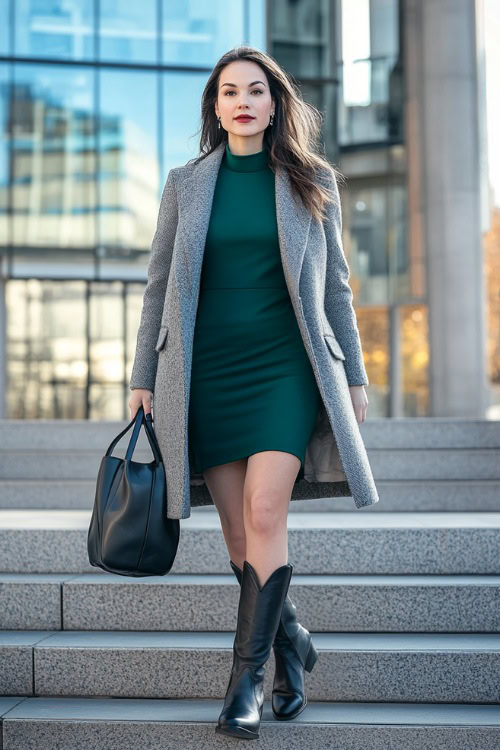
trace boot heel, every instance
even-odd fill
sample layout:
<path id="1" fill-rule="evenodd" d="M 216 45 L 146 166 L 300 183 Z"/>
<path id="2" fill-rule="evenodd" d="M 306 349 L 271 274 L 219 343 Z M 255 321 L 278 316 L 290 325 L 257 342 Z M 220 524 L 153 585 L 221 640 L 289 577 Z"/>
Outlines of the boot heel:
<path id="1" fill-rule="evenodd" d="M 311 672 L 316 662 L 318 657 L 318 653 L 311 640 L 311 642 L 304 667 L 308 672 Z"/>

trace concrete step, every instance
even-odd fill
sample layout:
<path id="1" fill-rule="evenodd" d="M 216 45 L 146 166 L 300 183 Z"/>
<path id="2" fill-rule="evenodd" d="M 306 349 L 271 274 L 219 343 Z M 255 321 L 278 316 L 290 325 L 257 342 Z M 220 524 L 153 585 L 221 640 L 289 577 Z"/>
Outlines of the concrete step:
<path id="1" fill-rule="evenodd" d="M 232 572 L 227 575 L 170 575 L 146 579 L 132 579 L 107 573 L 74 576 L 55 574 L 0 574 L 0 630 L 66 630 L 179 631 L 188 628 L 193 631 L 230 631 L 235 629 L 240 586 Z M 299 613 L 301 622 L 309 631 L 382 632 L 500 632 L 500 576 L 376 576 L 293 575 L 289 594 Z"/>
<path id="2" fill-rule="evenodd" d="M 290 514 L 288 518 L 289 559 L 296 574 L 352 575 L 500 575 L 500 513 L 315 513 Z M 68 511 L 34 510 L 14 511 L 2 510 L 0 514 L 0 571 L 18 573 L 99 573 L 88 563 L 87 540 L 91 511 Z M 181 521 L 181 536 L 175 561 L 171 573 L 213 574 L 230 572 L 227 551 L 217 513 L 195 513 Z"/>
<path id="3" fill-rule="evenodd" d="M 135 750 L 139 747 L 154 747 L 159 750 L 175 748 L 193 749 L 229 746 L 230 740 L 214 734 L 214 728 L 222 706 L 221 701 L 205 700 L 164 700 L 119 699 L 27 698 L 18 701 L 3 717 L 5 750 L 29 750 L 40 747 L 40 740 L 48 729 L 56 742 L 70 750 L 87 750 L 96 743 L 106 727 L 106 750 Z M 265 702 L 258 747 L 300 749 L 306 741 L 317 750 L 341 746 L 345 750 L 358 750 L 365 745 L 368 736 L 372 750 L 385 750 L 389 747 L 410 747 L 414 750 L 433 750 L 437 747 L 470 750 L 493 750 L 497 747 L 499 723 L 498 708 L 494 706 L 468 706 L 421 704 L 391 704 L 309 703 L 305 710 L 292 722 L 277 722 L 272 715 L 270 705 Z"/>
<path id="4" fill-rule="evenodd" d="M 0 699 L 0 714 L 3 732 L 3 750 L 40 750 L 60 748 L 67 750 L 90 750 L 95 747 L 110 750 L 134 750 L 150 748 L 157 750 L 205 750 L 234 747 L 235 740 L 214 733 L 215 728 L 222 706 L 222 700 L 206 699 L 160 699 L 41 697 L 26 698 L 18 697 Z M 264 704 L 259 740 L 255 740 L 255 747 L 271 750 L 302 750 L 305 746 L 315 750 L 361 750 L 369 746 L 371 750 L 472 750 L 498 750 L 500 746 L 500 706 L 484 704 L 470 705 L 415 703 L 372 703 L 316 702 L 311 700 L 301 714 L 291 722 L 275 721 L 268 700 Z"/>
<path id="5" fill-rule="evenodd" d="M 359 426 L 367 449 L 395 449 L 484 448 L 500 449 L 500 421 L 442 417 L 414 417 L 410 418 L 369 418 Z M 35 450 L 77 451 L 98 446 L 107 448 L 117 434 L 127 426 L 128 421 L 50 420 L 9 420 L 0 420 L 0 444 L 4 450 L 14 451 Z M 149 446 L 142 429 L 137 448 Z M 117 448 L 128 445 L 131 429 L 119 442 Z"/>
<path id="6" fill-rule="evenodd" d="M 500 469 L 499 452 L 498 448 L 468 448 L 464 449 L 436 448 L 425 449 L 409 448 L 368 449 L 368 456 L 375 480 L 477 480 L 500 480 Z M 1 450 L 0 479 L 88 480 L 96 479 L 104 449 L 94 449 L 64 450 L 55 450 L 38 448 L 31 450 Z M 145 451 L 135 451 L 134 460 L 147 463 L 152 460 L 152 454 Z M 125 449 L 112 453 L 123 457 Z"/>
<path id="7" fill-rule="evenodd" d="M 500 511 L 500 480 L 377 480 L 380 502 L 364 508 L 362 512 L 467 512 L 473 510 L 477 512 Z M 94 479 L 0 479 L 0 509 L 92 509 L 96 484 Z M 288 512 L 358 512 L 351 497 L 293 501 Z M 193 512 L 217 512 L 214 505 L 191 508 Z"/>
<path id="8" fill-rule="evenodd" d="M 173 698 L 223 698 L 232 664 L 234 632 L 172 632 L 0 631 L 0 648 L 2 667 L 0 674 L 0 695 Z M 312 633 L 320 657 L 312 672 L 306 674 L 306 689 L 310 700 L 333 701 L 467 703 L 500 703 L 500 634 L 375 633 Z M 266 672 L 264 688 L 265 698 L 270 700 L 274 670 L 274 655 L 272 651 Z"/>

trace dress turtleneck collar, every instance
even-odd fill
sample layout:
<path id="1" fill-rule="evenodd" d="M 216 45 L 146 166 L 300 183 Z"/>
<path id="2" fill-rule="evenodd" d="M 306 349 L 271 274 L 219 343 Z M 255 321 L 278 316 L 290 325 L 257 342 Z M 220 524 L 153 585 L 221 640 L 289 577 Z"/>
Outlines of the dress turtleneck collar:
<path id="1" fill-rule="evenodd" d="M 228 144 L 226 142 L 224 161 L 225 166 L 232 171 L 245 172 L 255 172 L 265 169 L 268 165 L 268 152 L 266 148 L 256 153 L 243 155 L 234 154 L 230 152 Z"/>

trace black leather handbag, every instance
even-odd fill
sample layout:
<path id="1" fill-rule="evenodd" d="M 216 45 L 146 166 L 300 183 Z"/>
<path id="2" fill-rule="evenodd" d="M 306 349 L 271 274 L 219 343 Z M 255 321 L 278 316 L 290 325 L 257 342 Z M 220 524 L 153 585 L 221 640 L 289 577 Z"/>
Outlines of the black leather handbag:
<path id="1" fill-rule="evenodd" d="M 170 571 L 176 555 L 180 533 L 180 519 L 167 519 L 167 493 L 165 469 L 152 423 L 151 413 L 145 414 L 142 405 L 129 425 L 113 440 L 101 461 L 97 479 L 95 499 L 88 534 L 87 545 L 90 564 L 112 573 L 133 577 L 163 575 Z M 146 427 L 146 434 L 155 459 L 148 464 L 131 461 L 142 424 Z M 130 428 L 133 423 L 134 427 L 126 454 L 124 459 L 112 456 L 112 451 L 119 440 Z"/>

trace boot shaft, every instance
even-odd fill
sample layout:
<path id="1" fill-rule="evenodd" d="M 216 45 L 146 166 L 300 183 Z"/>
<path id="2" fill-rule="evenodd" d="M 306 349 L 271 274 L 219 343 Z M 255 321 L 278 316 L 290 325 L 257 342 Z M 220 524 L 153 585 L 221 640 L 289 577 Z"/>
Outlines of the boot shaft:
<path id="1" fill-rule="evenodd" d="M 294 566 L 288 563 L 276 569 L 269 577 L 262 588 L 259 583 L 257 573 L 251 564 L 246 559 L 243 565 L 238 612 L 238 621 L 234 644 L 234 650 L 239 660 L 256 666 L 264 664 L 269 657 L 272 646 L 280 621 L 283 606 L 288 590 Z"/>

